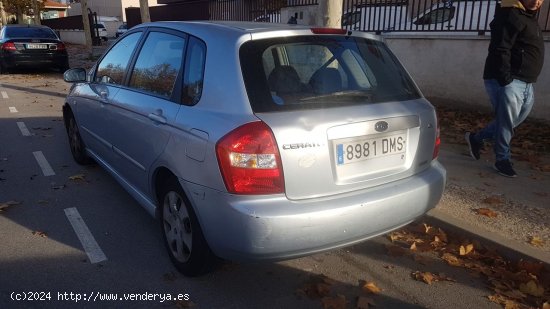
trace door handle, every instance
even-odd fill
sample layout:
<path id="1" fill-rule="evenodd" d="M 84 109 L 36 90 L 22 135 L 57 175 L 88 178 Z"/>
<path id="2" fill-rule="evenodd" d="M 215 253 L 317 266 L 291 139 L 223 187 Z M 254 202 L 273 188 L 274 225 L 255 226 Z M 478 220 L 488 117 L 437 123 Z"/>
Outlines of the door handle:
<path id="1" fill-rule="evenodd" d="M 150 113 L 148 116 L 148 118 L 157 123 L 164 124 L 168 123 L 167 122 L 166 118 L 162 116 L 162 112 L 161 114 L 154 113 Z"/>
<path id="2" fill-rule="evenodd" d="M 103 90 L 99 92 L 100 101 L 104 104 L 105 104 L 109 103 L 108 98 L 108 92 L 105 90 Z"/>

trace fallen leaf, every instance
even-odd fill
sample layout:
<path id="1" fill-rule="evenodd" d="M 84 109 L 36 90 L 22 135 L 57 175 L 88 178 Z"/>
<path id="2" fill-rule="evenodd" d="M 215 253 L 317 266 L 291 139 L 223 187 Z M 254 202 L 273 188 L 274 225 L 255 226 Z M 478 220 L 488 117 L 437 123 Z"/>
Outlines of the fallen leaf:
<path id="1" fill-rule="evenodd" d="M 413 278 L 418 281 L 422 281 L 429 285 L 431 285 L 434 280 L 434 277 L 432 273 L 428 272 L 423 272 L 417 271 L 412 273 Z"/>
<path id="2" fill-rule="evenodd" d="M 70 175 L 69 180 L 76 181 L 85 181 L 85 175 L 83 174 L 79 174 L 75 175 L 71 176 Z"/>
<path id="3" fill-rule="evenodd" d="M 527 294 L 537 297 L 542 297 L 544 294 L 544 288 L 536 283 L 533 279 L 527 283 L 521 283 L 519 286 L 519 290 L 524 293 Z"/>
<path id="4" fill-rule="evenodd" d="M 412 251 L 416 251 L 417 249 L 416 242 L 415 242 L 410 246 L 410 250 Z"/>
<path id="5" fill-rule="evenodd" d="M 323 297 L 321 300 L 324 309 L 345 309 L 346 307 L 347 302 L 345 296 L 339 294 L 335 297 Z"/>
<path id="6" fill-rule="evenodd" d="M 4 211 L 6 209 L 11 206 L 20 205 L 21 203 L 22 202 L 14 201 L 9 201 L 1 203 L 0 204 L 0 213 Z"/>
<path id="7" fill-rule="evenodd" d="M 545 302 L 542 306 L 542 309 L 550 309 L 550 303 L 549 302 Z"/>
<path id="8" fill-rule="evenodd" d="M 484 208 L 480 208 L 478 209 L 474 209 L 474 210 L 477 214 L 486 216 L 490 218 L 494 218 L 498 216 L 498 214 L 490 209 Z"/>
<path id="9" fill-rule="evenodd" d="M 531 236 L 530 240 L 529 241 L 530 244 L 537 247 L 542 247 L 544 244 L 544 242 L 540 237 L 536 236 Z"/>
<path id="10" fill-rule="evenodd" d="M 47 237 L 47 234 L 45 232 L 41 231 L 33 231 L 32 234 L 38 236 L 45 238 Z"/>
<path id="11" fill-rule="evenodd" d="M 445 261 L 446 261 L 448 265 L 454 266 L 456 267 L 463 266 L 463 262 L 457 257 L 454 255 L 450 253 L 445 253 L 440 257 Z"/>
<path id="12" fill-rule="evenodd" d="M 297 290 L 298 294 L 307 296 L 311 299 L 317 299 L 322 298 L 329 295 L 330 293 L 332 281 L 327 277 L 323 275 L 317 276 L 311 278 L 310 282 L 308 282 L 301 288 Z"/>
<path id="13" fill-rule="evenodd" d="M 460 253 L 459 251 L 460 256 L 464 256 L 467 255 L 473 251 L 474 247 L 474 245 L 473 244 L 469 244 L 465 247 L 461 245 L 459 249 Z"/>
<path id="14" fill-rule="evenodd" d="M 377 287 L 375 283 L 373 282 L 367 282 L 362 285 L 362 290 L 368 293 L 377 294 L 381 292 L 381 289 Z"/>

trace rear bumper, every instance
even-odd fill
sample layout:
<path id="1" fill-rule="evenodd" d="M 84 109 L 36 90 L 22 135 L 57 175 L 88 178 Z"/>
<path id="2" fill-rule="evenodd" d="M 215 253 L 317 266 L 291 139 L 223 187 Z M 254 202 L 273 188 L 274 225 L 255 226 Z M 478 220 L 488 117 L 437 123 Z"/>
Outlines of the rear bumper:
<path id="1" fill-rule="evenodd" d="M 68 62 L 68 56 L 65 54 L 33 54 L 29 55 L 19 54 L 4 54 L 2 58 L 0 58 L 1 63 L 4 68 L 28 67 L 43 66 L 65 66 Z"/>
<path id="2" fill-rule="evenodd" d="M 192 200 L 207 241 L 215 254 L 222 258 L 233 260 L 273 260 L 293 258 L 353 244 L 374 237 L 405 225 L 423 215 L 437 204 L 442 196 L 446 180 L 446 171 L 437 161 L 433 161 L 429 169 L 412 177 L 391 184 L 330 198 L 312 199 L 297 201 L 288 200 L 284 195 L 270 196 L 238 196 L 216 191 L 194 184 L 182 182 Z"/>

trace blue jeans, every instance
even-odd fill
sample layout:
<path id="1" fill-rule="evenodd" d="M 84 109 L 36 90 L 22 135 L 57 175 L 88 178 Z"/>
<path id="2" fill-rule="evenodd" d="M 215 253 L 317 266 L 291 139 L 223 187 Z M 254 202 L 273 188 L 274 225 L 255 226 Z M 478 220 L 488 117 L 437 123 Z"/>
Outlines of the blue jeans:
<path id="1" fill-rule="evenodd" d="M 511 83 L 503 87 L 494 79 L 485 80 L 485 87 L 494 111 L 494 120 L 490 122 L 487 126 L 474 135 L 474 139 L 481 143 L 484 140 L 493 140 L 495 156 L 497 161 L 510 159 L 510 142 L 514 133 L 514 129 L 526 119 L 530 112 L 534 102 L 534 93 L 533 84 L 514 79 Z"/>

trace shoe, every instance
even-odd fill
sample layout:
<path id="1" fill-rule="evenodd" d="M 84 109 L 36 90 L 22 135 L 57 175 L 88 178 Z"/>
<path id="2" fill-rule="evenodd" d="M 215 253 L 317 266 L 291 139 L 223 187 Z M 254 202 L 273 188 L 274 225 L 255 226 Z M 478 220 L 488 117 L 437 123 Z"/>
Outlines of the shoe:
<path id="1" fill-rule="evenodd" d="M 469 132 L 465 133 L 465 138 L 467 142 L 469 149 L 470 154 L 473 159 L 478 160 L 480 159 L 480 157 L 481 143 L 475 141 L 474 136 L 476 134 Z"/>
<path id="2" fill-rule="evenodd" d="M 503 160 L 499 161 L 496 161 L 494 165 L 495 170 L 501 175 L 506 177 L 510 177 L 512 178 L 517 177 L 517 173 L 515 172 L 513 168 L 513 164 L 508 160 Z"/>

